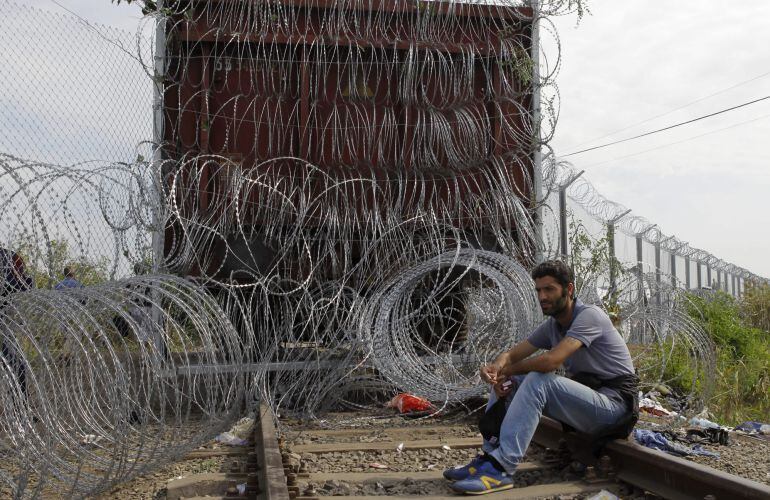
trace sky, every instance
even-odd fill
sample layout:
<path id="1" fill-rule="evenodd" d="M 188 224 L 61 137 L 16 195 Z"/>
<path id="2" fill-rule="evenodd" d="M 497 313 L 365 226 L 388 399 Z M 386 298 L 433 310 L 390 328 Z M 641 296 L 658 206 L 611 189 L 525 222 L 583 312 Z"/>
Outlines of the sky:
<path id="1" fill-rule="evenodd" d="M 591 13 L 577 25 L 575 16 L 554 19 L 561 43 L 561 68 L 557 78 L 560 97 L 560 115 L 552 145 L 561 157 L 583 149 L 644 133 L 770 95 L 770 2 L 759 0 L 736 2 L 697 0 L 657 3 L 638 0 L 591 0 L 588 4 Z M 770 189 L 770 155 L 767 146 L 770 135 L 770 99 L 712 118 L 640 139 L 565 158 L 586 176 L 603 195 L 632 209 L 634 214 L 644 216 L 667 233 L 762 276 L 770 277 L 770 233 L 766 219 Z M 677 108 L 717 92 L 721 93 L 674 112 Z M 554 42 L 543 39 L 547 53 L 554 54 Z M 639 124 L 645 120 L 666 113 L 670 114 Z"/>
<path id="2" fill-rule="evenodd" d="M 697 0 L 657 3 L 646 0 L 588 0 L 589 13 L 578 24 L 575 15 L 553 18 L 561 44 L 561 66 L 557 77 L 560 99 L 559 120 L 552 146 L 560 157 L 590 147 L 643 133 L 770 95 L 770 2 L 763 0 L 724 1 Z M 770 131 L 770 99 L 762 102 L 637 140 L 567 157 L 606 198 L 619 202 L 658 225 L 664 232 L 762 276 L 770 277 L 770 233 L 765 222 L 770 186 L 770 155 L 766 146 Z M 111 4 L 109 0 L 57 0 L 59 4 L 87 19 L 133 32 L 141 16 L 137 6 Z M 64 12 L 53 0 L 29 0 L 19 3 L 57 12 Z M 550 61 L 554 59 L 556 43 L 544 36 L 543 44 Z"/>

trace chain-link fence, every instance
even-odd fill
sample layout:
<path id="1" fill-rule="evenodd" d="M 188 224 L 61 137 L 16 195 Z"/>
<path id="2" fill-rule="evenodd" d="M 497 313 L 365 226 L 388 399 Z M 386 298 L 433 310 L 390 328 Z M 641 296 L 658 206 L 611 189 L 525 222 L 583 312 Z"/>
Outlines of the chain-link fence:
<path id="1" fill-rule="evenodd" d="M 152 83 L 138 60 L 149 48 L 144 38 L 112 28 L 91 23 L 66 13 L 54 13 L 8 2 L 0 2 L 0 43 L 3 47 L 0 68 L 0 78 L 3 83 L 3 97 L 0 109 L 0 151 L 22 158 L 61 164 L 70 164 L 98 160 L 130 162 L 136 159 L 138 144 L 152 138 Z"/>
<path id="2" fill-rule="evenodd" d="M 22 250 L 39 286 L 47 287 L 62 277 L 62 266 L 73 263 L 86 281 L 95 282 L 127 273 L 134 263 L 148 259 L 149 244 L 148 224 L 153 215 L 137 213 L 149 208 L 136 197 L 138 187 L 146 185 L 147 171 L 143 158 L 149 156 L 152 133 L 152 79 L 145 73 L 143 61 L 150 49 L 147 38 L 89 22 L 65 12 L 55 13 L 3 1 L 0 5 L 0 80 L 2 84 L 0 107 L 0 165 L 1 246 Z"/>

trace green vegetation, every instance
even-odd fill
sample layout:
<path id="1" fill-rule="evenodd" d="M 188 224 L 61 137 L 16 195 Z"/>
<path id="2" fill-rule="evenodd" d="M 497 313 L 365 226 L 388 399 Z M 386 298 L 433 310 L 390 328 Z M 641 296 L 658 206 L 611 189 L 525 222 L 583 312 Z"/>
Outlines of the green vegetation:
<path id="1" fill-rule="evenodd" d="M 73 253 L 68 242 L 61 239 L 52 239 L 49 245 L 42 246 L 29 238 L 24 238 L 9 246 L 21 255 L 25 262 L 27 272 L 33 279 L 36 289 L 49 289 L 64 278 L 63 271 L 65 265 L 73 269 L 76 279 L 86 286 L 97 284 L 107 281 L 109 273 L 109 262 L 106 257 L 92 258 L 82 255 L 78 256 Z"/>
<path id="2" fill-rule="evenodd" d="M 691 349 L 680 339 L 671 338 L 647 345 L 633 345 L 636 362 L 636 367 L 639 372 L 645 387 L 653 387 L 660 383 L 665 383 L 678 393 L 687 394 L 697 389 L 696 381 L 700 374 L 697 366 L 693 362 Z"/>
<path id="3" fill-rule="evenodd" d="M 746 288 L 744 296 L 742 298 L 742 311 L 745 322 L 753 327 L 758 328 L 766 332 L 770 332 L 770 285 L 765 284 L 748 284 Z"/>
<path id="4" fill-rule="evenodd" d="M 579 295 L 586 281 L 591 282 L 600 276 L 607 275 L 612 272 L 618 280 L 622 278 L 626 271 L 618 259 L 610 254 L 610 242 L 612 235 L 610 231 L 606 231 L 603 237 L 596 239 L 591 237 L 580 220 L 575 218 L 574 213 L 569 213 L 569 239 L 568 243 L 570 252 L 569 263 L 575 274 L 575 285 Z M 604 305 L 614 322 L 618 312 L 618 290 L 607 290 L 605 295 L 601 298 Z"/>
<path id="5" fill-rule="evenodd" d="M 692 296 L 691 317 L 703 327 L 717 347 L 716 385 L 714 394 L 708 404 L 710 410 L 721 423 L 735 424 L 748 420 L 767 421 L 770 414 L 770 331 L 761 324 L 768 317 L 756 313 L 760 311 L 770 311 L 770 293 L 765 285 L 764 290 L 749 293 L 742 299 L 738 300 L 723 292 L 716 292 L 701 296 Z"/>

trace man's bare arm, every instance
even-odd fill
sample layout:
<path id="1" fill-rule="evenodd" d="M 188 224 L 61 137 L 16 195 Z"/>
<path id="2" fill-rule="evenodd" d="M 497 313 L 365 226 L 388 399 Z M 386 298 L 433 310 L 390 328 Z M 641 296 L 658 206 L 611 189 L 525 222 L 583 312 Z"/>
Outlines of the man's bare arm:
<path id="1" fill-rule="evenodd" d="M 582 342 L 572 337 L 566 337 L 550 350 L 534 357 L 513 362 L 505 365 L 499 373 L 500 378 L 509 376 L 528 373 L 533 371 L 545 373 L 554 371 L 571 355 L 583 346 Z"/>
<path id="2" fill-rule="evenodd" d="M 525 340 L 518 343 L 511 349 L 500 354 L 491 364 L 481 367 L 480 372 L 482 378 L 485 382 L 494 384 L 498 382 L 500 372 L 504 370 L 506 366 L 512 365 L 517 363 L 531 355 L 539 349 L 528 341 Z"/>

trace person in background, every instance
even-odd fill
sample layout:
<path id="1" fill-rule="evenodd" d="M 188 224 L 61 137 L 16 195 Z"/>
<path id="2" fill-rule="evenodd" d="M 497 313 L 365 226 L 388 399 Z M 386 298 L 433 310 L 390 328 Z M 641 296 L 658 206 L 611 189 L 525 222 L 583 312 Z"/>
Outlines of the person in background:
<path id="1" fill-rule="evenodd" d="M 71 288 L 83 288 L 83 285 L 75 278 L 73 269 L 68 266 L 63 269 L 64 279 L 55 285 L 54 290 L 63 290 Z"/>
<path id="2" fill-rule="evenodd" d="M 13 294 L 25 291 L 33 288 L 33 280 L 26 272 L 24 262 L 21 256 L 17 253 L 4 248 L 0 248 L 0 370 L 9 375 L 12 381 L 15 377 L 17 390 L 23 400 L 27 399 L 26 366 L 19 342 L 14 336 L 10 315 L 13 310 L 9 300 Z"/>
<path id="3" fill-rule="evenodd" d="M 75 278 L 75 274 L 73 269 L 70 265 L 63 268 L 64 279 L 55 285 L 54 289 L 60 291 L 70 289 L 75 289 L 84 288 L 83 284 Z M 75 340 L 70 336 L 66 336 L 64 342 L 61 353 L 61 358 L 65 366 L 70 366 L 71 360 L 76 348 Z M 87 300 L 81 298 L 80 304 L 85 305 Z"/>

